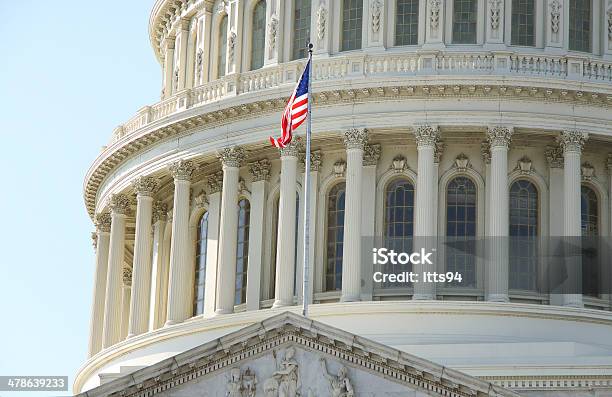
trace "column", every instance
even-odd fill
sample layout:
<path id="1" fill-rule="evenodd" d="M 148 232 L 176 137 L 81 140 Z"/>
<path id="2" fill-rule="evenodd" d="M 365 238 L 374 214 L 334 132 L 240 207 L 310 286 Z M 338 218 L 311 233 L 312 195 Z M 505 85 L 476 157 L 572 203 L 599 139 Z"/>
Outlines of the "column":
<path id="1" fill-rule="evenodd" d="M 363 160 L 364 146 L 368 141 L 367 129 L 350 129 L 344 133 L 344 141 L 347 153 L 346 188 L 344 234 L 344 241 L 341 302 L 360 301 L 361 279 L 361 233 L 362 187 Z"/>
<path id="2" fill-rule="evenodd" d="M 96 238 L 95 242 L 96 248 L 94 286 L 91 316 L 88 356 L 89 358 L 101 350 L 102 346 L 102 335 L 104 319 L 104 313 L 107 275 L 111 220 L 111 215 L 107 213 L 97 215 L 95 223 L 96 227 Z"/>
<path id="3" fill-rule="evenodd" d="M 362 248 L 362 252 L 371 252 L 374 247 L 376 203 L 376 173 L 377 165 L 381 152 L 381 146 L 378 144 L 367 144 L 364 148 L 362 185 L 362 200 L 361 223 L 362 233 L 366 238 L 362 244 L 368 244 L 368 246 Z M 362 273 L 364 276 L 364 284 L 361 295 L 364 300 L 371 300 L 373 291 L 373 283 L 371 275 L 373 274 L 373 262 L 364 260 L 362 264 Z"/>
<path id="4" fill-rule="evenodd" d="M 214 315 L 216 304 L 216 296 L 218 265 L 219 238 L 222 181 L 223 172 L 218 172 L 208 177 L 208 196 L 209 204 L 208 208 L 209 216 L 208 221 L 207 248 L 205 289 L 204 316 L 210 317 Z"/>
<path id="5" fill-rule="evenodd" d="M 279 150 L 281 158 L 280 193 L 279 206 L 276 261 L 275 300 L 273 307 L 280 307 L 293 305 L 295 273 L 295 228 L 297 173 L 297 164 L 299 152 L 299 145 L 297 139 L 294 139 L 289 146 Z"/>
<path id="6" fill-rule="evenodd" d="M 488 238 L 489 256 L 485 273 L 487 277 L 487 300 L 495 302 L 508 302 L 508 281 L 509 259 L 508 241 L 509 233 L 509 202 L 508 179 L 508 152 L 513 129 L 505 126 L 494 126 L 488 128 L 488 139 L 490 147 L 491 161 L 491 169 L 489 213 L 489 231 Z"/>
<path id="7" fill-rule="evenodd" d="M 563 197 L 564 193 L 563 186 L 563 152 L 560 146 L 551 146 L 546 148 L 545 154 L 549 167 L 549 230 L 550 238 L 546 241 L 547 265 L 548 269 L 547 274 L 551 275 L 558 275 L 562 270 L 559 265 L 565 265 L 562 258 L 559 253 L 564 228 L 563 223 L 563 217 L 558 214 L 564 214 L 564 208 Z M 550 283 L 556 279 L 552 277 L 546 277 L 545 279 L 548 283 L 549 297 L 551 305 L 562 305 L 562 298 L 560 286 Z"/>
<path id="8" fill-rule="evenodd" d="M 223 165 L 223 181 L 221 205 L 219 246 L 218 271 L 216 309 L 216 314 L 228 314 L 233 312 L 235 292 L 238 215 L 238 209 L 237 205 L 239 189 L 239 168 L 244 158 L 244 152 L 242 148 L 234 146 L 222 149 L 218 155 Z"/>
<path id="9" fill-rule="evenodd" d="M 170 263 L 168 297 L 168 306 L 166 326 L 182 322 L 191 316 L 191 297 L 193 290 L 193 267 L 189 235 L 190 181 L 195 168 L 191 160 L 180 160 L 170 165 L 169 170 L 174 179 L 174 199 L 171 246 L 170 251 Z"/>
<path id="10" fill-rule="evenodd" d="M 581 154 L 584 144 L 588 138 L 588 134 L 574 130 L 561 132 L 560 143 L 563 150 L 564 164 L 563 190 L 564 204 L 564 225 L 563 229 L 567 248 L 569 252 L 564 253 L 568 278 L 565 284 L 563 299 L 563 305 L 571 307 L 583 307 L 581 288 L 582 284 L 581 259 L 580 249 L 581 245 L 580 238 L 582 234 L 581 223 Z"/>
<path id="11" fill-rule="evenodd" d="M 164 86 L 162 95 L 162 99 L 165 99 L 171 97 L 173 93 L 172 91 L 174 75 L 174 55 L 175 39 L 172 37 L 168 37 L 164 39 L 164 46 L 165 50 L 164 57 Z"/>
<path id="12" fill-rule="evenodd" d="M 110 239 L 106 288 L 103 339 L 102 346 L 105 348 L 112 346 L 120 340 L 121 327 L 122 297 L 121 293 L 122 279 L 122 271 L 124 263 L 126 217 L 130 208 L 130 200 L 125 194 L 115 194 L 110 197 L 108 204 L 111 210 L 111 220 Z"/>
<path id="13" fill-rule="evenodd" d="M 228 23 L 229 27 L 228 36 L 227 61 L 227 75 L 240 72 L 241 70 L 242 59 L 243 37 L 242 31 L 245 0 L 241 0 L 239 1 L 233 1 L 229 3 Z M 249 70 L 248 65 L 246 70 Z"/>
<path id="14" fill-rule="evenodd" d="M 121 324 L 120 339 L 125 340 L 128 334 L 130 311 L 131 302 L 132 278 L 132 268 L 127 266 L 122 269 L 122 277 L 121 300 Z"/>
<path id="15" fill-rule="evenodd" d="M 195 83 L 194 86 L 198 86 L 207 82 L 208 82 L 209 76 L 211 46 L 212 30 L 212 4 L 208 3 L 204 3 L 202 10 L 197 14 L 198 22 L 197 44 L 196 59 Z"/>
<path id="16" fill-rule="evenodd" d="M 187 55 L 189 36 L 189 29 L 190 21 L 186 19 L 181 19 L 179 23 L 177 39 L 178 49 L 178 64 L 176 68 L 178 71 L 178 83 L 177 90 L 180 91 L 186 88 L 187 66 L 187 61 L 188 57 Z"/>
<path id="17" fill-rule="evenodd" d="M 436 226 L 434 222 L 436 209 L 434 205 L 436 201 L 434 196 L 437 180 L 434 174 L 434 165 L 436 145 L 439 139 L 439 127 L 430 125 L 422 125 L 414 129 L 418 155 L 417 164 L 416 202 L 415 229 L 414 233 L 415 237 L 413 250 L 424 248 L 428 253 L 434 249 L 433 237 L 436 233 Z M 435 283 L 414 283 L 413 300 L 435 300 Z M 414 270 L 419 274 L 436 271 L 435 264 L 419 264 L 414 266 Z"/>
<path id="18" fill-rule="evenodd" d="M 608 224 L 610 229 L 606 232 L 608 236 L 612 236 L 612 153 L 609 153 L 607 159 L 607 164 L 606 162 L 608 173 L 608 180 L 609 196 L 608 194 L 609 200 L 609 211 L 608 213 L 610 218 Z"/>
<path id="19" fill-rule="evenodd" d="M 168 206 L 160 201 L 155 201 L 153 207 L 153 213 L 152 217 L 153 227 L 152 269 L 151 291 L 151 299 L 149 321 L 149 330 L 151 331 L 163 327 L 165 320 L 165 316 L 167 309 L 167 300 L 169 268 L 167 265 L 167 254 L 165 247 L 164 240 L 166 229 Z"/>
<path id="20" fill-rule="evenodd" d="M 133 282 L 128 333 L 128 337 L 134 336 L 148 331 L 148 329 L 151 289 L 152 255 L 151 257 L 152 241 L 152 229 L 153 195 L 159 185 L 155 178 L 142 176 L 134 182 L 133 187 L 136 193 L 137 202 L 136 217 L 136 225 L 134 251 L 133 266 Z"/>
<path id="21" fill-rule="evenodd" d="M 268 189 L 268 182 L 270 174 L 271 165 L 269 159 L 263 159 L 250 164 L 249 169 L 252 176 L 250 221 L 249 228 L 249 262 L 247 270 L 247 287 L 246 310 L 258 310 L 260 305 L 261 275 L 263 264 L 263 254 L 264 220 Z"/>

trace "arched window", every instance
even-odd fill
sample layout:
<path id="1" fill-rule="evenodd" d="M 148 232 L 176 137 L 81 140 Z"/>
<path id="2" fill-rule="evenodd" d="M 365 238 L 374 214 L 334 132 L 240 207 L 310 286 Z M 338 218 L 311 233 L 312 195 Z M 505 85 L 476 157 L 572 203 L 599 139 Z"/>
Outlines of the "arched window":
<path id="1" fill-rule="evenodd" d="M 599 206 L 597 194 L 591 187 L 583 185 L 581 188 L 581 209 L 582 247 L 583 252 L 582 259 L 582 281 L 583 294 L 596 297 L 599 296 L 599 255 L 592 255 L 600 250 L 597 238 L 599 233 Z"/>
<path id="2" fill-rule="evenodd" d="M 251 38 L 252 42 L 251 57 L 251 70 L 255 70 L 260 68 L 264 65 L 265 47 L 266 5 L 266 0 L 261 0 L 255 5 L 252 17 L 252 23 Z"/>
<path id="3" fill-rule="evenodd" d="M 275 199 L 274 208 L 274 216 L 273 229 L 276 237 L 272 241 L 271 262 L 270 291 L 269 296 L 274 298 L 275 294 L 276 259 L 278 232 L 278 225 L 279 207 L 280 195 Z M 297 245 L 298 241 L 299 213 L 299 197 L 296 193 L 296 201 L 295 230 L 295 243 L 294 266 L 294 293 L 295 291 L 295 278 L 297 274 L 297 255 L 298 249 Z"/>
<path id="4" fill-rule="evenodd" d="M 292 60 L 299 59 L 307 57 L 308 52 L 307 45 L 309 41 L 311 18 L 311 0 L 295 0 L 294 7 L 294 21 L 292 47 Z"/>
<path id="5" fill-rule="evenodd" d="M 414 45 L 418 44 L 418 34 L 419 0 L 396 0 L 395 42 L 395 46 L 410 45 Z"/>
<path id="6" fill-rule="evenodd" d="M 341 51 L 346 51 L 358 49 L 361 49 L 362 45 L 362 30 L 363 8 L 363 0 L 342 0 L 343 2 L 342 14 L 341 41 Z"/>
<path id="7" fill-rule="evenodd" d="M 447 236 L 446 261 L 446 271 L 462 273 L 462 282 L 456 286 L 472 287 L 476 286 L 474 237 L 476 236 L 476 206 L 477 190 L 475 184 L 469 177 L 459 176 L 451 180 L 447 186 L 446 209 L 446 232 Z"/>
<path id="8" fill-rule="evenodd" d="M 408 180 L 404 178 L 398 178 L 389 182 L 385 189 L 384 224 L 384 247 L 395 250 L 397 252 L 412 252 L 412 239 L 414 231 L 414 206 L 415 192 L 413 184 Z M 394 265 L 389 263 L 380 269 L 375 269 L 375 271 L 381 271 L 385 273 L 399 273 L 412 270 L 412 265 Z M 402 284 L 391 283 L 384 283 L 382 287 L 391 287 Z"/>
<path id="9" fill-rule="evenodd" d="M 236 305 L 241 304 L 246 302 L 247 275 L 248 263 L 249 239 L 250 205 L 249 201 L 246 199 L 241 199 L 238 204 L 238 228 L 237 241 L 236 264 L 235 302 Z"/>
<path id="10" fill-rule="evenodd" d="M 514 182 L 510 187 L 509 230 L 510 239 L 509 288 L 512 289 L 532 291 L 536 289 L 537 275 L 537 242 L 535 238 L 538 234 L 538 192 L 536 186 L 528 180 L 521 179 Z"/>
<path id="11" fill-rule="evenodd" d="M 584 185 L 581 188 L 581 215 L 582 237 L 593 237 L 598 236 L 598 199 L 594 189 Z"/>
<path id="12" fill-rule="evenodd" d="M 224 15 L 221 21 L 219 29 L 219 35 L 217 67 L 217 75 L 219 78 L 225 76 L 226 72 L 227 45 L 227 43 L 228 15 Z"/>
<path id="13" fill-rule="evenodd" d="M 453 0 L 453 19 L 452 42 L 455 44 L 476 44 L 477 36 L 477 0 Z"/>
<path id="14" fill-rule="evenodd" d="M 569 11 L 569 49 L 574 51 L 591 52 L 592 31 L 591 8 L 591 0 L 570 0 Z"/>
<path id="15" fill-rule="evenodd" d="M 512 10 L 511 33 L 511 45 L 530 46 L 535 46 L 535 0 L 512 0 Z"/>
<path id="16" fill-rule="evenodd" d="M 206 269 L 207 247 L 208 221 L 209 213 L 205 212 L 200 219 L 197 230 L 197 239 L 195 261 L 194 293 L 193 312 L 193 316 L 203 314 L 204 308 L 205 286 Z"/>
<path id="17" fill-rule="evenodd" d="M 345 193 L 347 185 L 343 182 L 337 184 L 329 191 L 327 199 L 327 244 L 326 257 L 325 280 L 325 290 L 328 291 L 340 290 L 342 286 L 343 242 L 344 230 Z"/>

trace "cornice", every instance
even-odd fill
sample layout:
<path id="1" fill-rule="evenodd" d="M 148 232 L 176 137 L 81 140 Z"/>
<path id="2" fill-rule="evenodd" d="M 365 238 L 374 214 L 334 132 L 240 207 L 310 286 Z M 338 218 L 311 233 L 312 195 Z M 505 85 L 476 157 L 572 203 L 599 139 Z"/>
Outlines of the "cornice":
<path id="1" fill-rule="evenodd" d="M 331 90 L 321 90 L 326 81 L 313 83 L 315 87 L 314 102 L 315 106 L 325 107 L 340 104 L 364 103 L 406 100 L 462 98 L 469 99 L 512 100 L 575 104 L 612 109 L 612 95 L 561 88 L 550 88 L 527 86 L 528 82 L 496 81 L 492 78 L 484 84 L 481 80 L 478 84 L 460 81 L 450 84 L 422 84 L 422 79 L 411 84 L 397 85 L 391 80 L 387 86 L 376 82 L 377 86 L 356 90 L 351 88 Z M 279 112 L 284 108 L 287 97 L 281 97 L 259 100 L 252 100 L 261 96 L 261 92 L 240 94 L 245 102 L 223 108 L 223 101 L 197 107 L 177 112 L 155 121 L 118 140 L 105 148 L 88 170 L 84 183 L 84 198 L 89 215 L 93 219 L 98 189 L 107 176 L 126 159 L 161 141 L 199 129 L 208 129 L 238 121 Z M 466 80 L 466 76 L 459 76 L 461 80 Z M 279 92 L 275 89 L 267 92 Z"/>

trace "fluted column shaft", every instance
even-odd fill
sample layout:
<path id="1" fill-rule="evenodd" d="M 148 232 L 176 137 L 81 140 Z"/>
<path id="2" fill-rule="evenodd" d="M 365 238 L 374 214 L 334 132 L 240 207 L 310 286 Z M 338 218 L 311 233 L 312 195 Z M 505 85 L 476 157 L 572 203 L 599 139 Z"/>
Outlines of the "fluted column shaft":
<path id="1" fill-rule="evenodd" d="M 121 289 L 122 285 L 122 272 L 124 259 L 126 215 L 128 213 L 130 204 L 127 196 L 120 194 L 111 196 L 109 205 L 111 209 L 111 216 L 112 220 L 111 224 L 108 263 L 108 269 L 106 287 L 103 341 L 102 345 L 104 349 L 111 346 L 120 341 L 121 331 L 122 295 Z"/>
<path id="2" fill-rule="evenodd" d="M 165 41 L 164 68 L 164 78 L 163 99 L 169 98 L 173 94 L 172 90 L 173 86 L 174 70 L 174 57 L 175 39 L 169 37 L 164 40 Z"/>
<path id="3" fill-rule="evenodd" d="M 416 250 L 423 248 L 429 252 L 433 249 L 433 237 L 435 234 L 435 186 L 437 182 L 434 165 L 436 145 L 439 139 L 439 131 L 437 126 L 422 125 L 415 129 L 415 136 L 417 143 L 418 161 L 417 159 L 418 168 L 416 192 L 415 234 L 415 244 L 413 249 Z M 414 283 L 414 300 L 430 300 L 435 299 L 435 283 Z M 435 264 L 420 263 L 416 265 L 414 269 L 419 275 L 426 271 L 435 272 Z"/>
<path id="4" fill-rule="evenodd" d="M 582 234 L 581 223 L 581 152 L 588 135 L 578 131 L 563 131 L 560 142 L 562 147 L 564 160 L 564 215 L 564 234 L 567 242 L 566 247 L 577 246 L 581 244 L 580 238 Z M 563 305 L 571 307 L 583 307 L 582 294 L 577 292 L 581 290 L 582 280 L 582 273 L 581 269 L 582 261 L 580 256 L 573 252 L 565 255 L 568 278 L 565 284 L 563 299 Z"/>
<path id="5" fill-rule="evenodd" d="M 155 202 L 153 208 L 153 238 L 152 261 L 151 299 L 149 321 L 149 330 L 151 331 L 163 327 L 165 321 L 167 310 L 167 297 L 169 273 L 168 258 L 168 253 L 165 247 L 164 239 L 167 221 L 167 206 L 165 203 Z"/>
<path id="6" fill-rule="evenodd" d="M 93 298 L 91 315 L 88 357 L 92 356 L 101 350 L 102 346 L 102 335 L 103 331 L 105 302 L 108 262 L 110 236 L 111 218 L 110 214 L 106 213 L 99 216 L 96 220 L 97 232 L 96 243 L 95 273 Z"/>
<path id="7" fill-rule="evenodd" d="M 132 268 L 128 267 L 124 267 L 122 272 L 121 303 L 121 324 L 120 339 L 123 340 L 127 339 L 128 331 L 130 314 L 130 310 L 132 294 Z"/>
<path id="8" fill-rule="evenodd" d="M 157 188 L 157 182 L 154 178 L 148 177 L 139 177 L 134 184 L 137 195 L 136 226 L 133 265 L 133 274 L 132 295 L 128 333 L 128 337 L 134 336 L 148 331 L 148 327 L 149 313 L 151 293 L 151 286 L 152 258 L 151 254 L 152 244 L 152 225 L 153 203 L 153 194 Z"/>
<path id="9" fill-rule="evenodd" d="M 362 182 L 363 160 L 364 146 L 367 142 L 367 129 L 352 129 L 345 132 L 344 138 L 347 154 L 346 183 L 344 235 L 342 281 L 342 290 L 341 301 L 347 302 L 360 300 L 361 280 L 361 232 Z"/>
<path id="10" fill-rule="evenodd" d="M 275 301 L 273 307 L 279 307 L 293 305 L 295 270 L 295 251 L 296 187 L 297 177 L 298 147 L 297 142 L 294 140 L 290 146 L 280 150 L 281 158 L 280 192 L 278 222 L 275 282 Z"/>
<path id="11" fill-rule="evenodd" d="M 491 160 L 490 170 L 491 174 L 490 189 L 489 236 L 488 240 L 489 248 L 489 258 L 486 271 L 487 277 L 487 300 L 495 302 L 509 302 L 508 287 L 509 252 L 508 248 L 509 224 L 508 160 L 508 152 L 513 129 L 503 126 L 495 126 L 489 128 L 488 132 Z"/>
<path id="12" fill-rule="evenodd" d="M 192 295 L 193 264 L 191 260 L 192 256 L 189 235 L 189 206 L 191 178 L 194 168 L 193 163 L 189 160 L 179 160 L 170 166 L 170 171 L 174 179 L 174 199 L 172 229 L 172 236 L 170 252 L 170 266 L 168 300 L 168 307 L 166 325 L 180 323 L 191 316 L 191 304 L 190 299 Z"/>
<path id="13" fill-rule="evenodd" d="M 218 172 L 208 178 L 208 198 L 209 202 L 208 209 L 209 216 L 208 220 L 206 270 L 205 287 L 204 316 L 209 317 L 215 315 L 216 304 L 218 265 L 220 221 L 222 178 L 222 172 Z"/>
<path id="14" fill-rule="evenodd" d="M 216 314 L 225 314 L 232 313 L 234 306 L 236 274 L 236 261 L 238 218 L 238 209 L 237 205 L 239 189 L 239 168 L 244 155 L 241 149 L 236 147 L 230 147 L 223 150 L 218 154 L 223 164 L 223 181 L 221 207 L 219 246 L 217 293 L 217 299 Z"/>

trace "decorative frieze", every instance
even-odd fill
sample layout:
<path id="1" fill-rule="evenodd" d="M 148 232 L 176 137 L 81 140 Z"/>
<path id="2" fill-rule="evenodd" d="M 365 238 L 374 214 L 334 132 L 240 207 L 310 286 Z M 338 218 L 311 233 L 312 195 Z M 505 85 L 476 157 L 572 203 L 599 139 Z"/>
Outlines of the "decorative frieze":
<path id="1" fill-rule="evenodd" d="M 125 215 L 129 214 L 131 202 L 128 196 L 124 194 L 112 194 L 109 199 L 108 204 L 112 212 L 113 213 L 118 214 Z"/>
<path id="2" fill-rule="evenodd" d="M 381 153 L 381 144 L 366 144 L 364 147 L 363 166 L 374 166 L 378 163 Z"/>
<path id="3" fill-rule="evenodd" d="M 132 184 L 133 188 L 136 194 L 140 196 L 152 196 L 157 191 L 158 187 L 158 182 L 156 178 L 148 176 L 139 176 Z"/>
<path id="4" fill-rule="evenodd" d="M 223 176 L 223 171 L 219 171 L 209 176 L 207 180 L 208 189 L 208 193 L 211 194 L 217 193 L 221 191 L 222 190 Z"/>
<path id="5" fill-rule="evenodd" d="M 572 152 L 581 152 L 585 144 L 588 139 L 588 133 L 577 130 L 567 130 L 563 131 L 559 137 L 559 144 L 563 149 L 563 153 Z"/>
<path id="6" fill-rule="evenodd" d="M 368 129 L 361 129 L 351 128 L 344 133 L 344 143 L 347 149 L 363 149 L 365 145 L 368 141 Z"/>
<path id="7" fill-rule="evenodd" d="M 94 224 L 98 232 L 109 233 L 110 233 L 111 226 L 111 222 L 112 218 L 110 213 L 101 213 L 96 216 Z"/>
<path id="8" fill-rule="evenodd" d="M 426 146 L 433 146 L 437 143 L 440 138 L 440 132 L 438 126 L 426 125 L 421 125 L 414 129 L 415 138 L 417 143 L 417 147 Z"/>
<path id="9" fill-rule="evenodd" d="M 249 170 L 253 178 L 252 181 L 254 182 L 261 181 L 265 181 L 269 180 L 271 169 L 271 162 L 267 159 L 262 159 L 254 162 L 249 165 Z"/>
<path id="10" fill-rule="evenodd" d="M 581 176 L 583 181 L 589 181 L 593 179 L 595 175 L 595 169 L 593 165 L 588 162 L 584 162 L 581 166 Z"/>
<path id="11" fill-rule="evenodd" d="M 241 165 L 245 157 L 244 149 L 238 146 L 233 146 L 229 147 L 226 147 L 218 151 L 218 159 L 222 162 L 224 166 L 231 167 L 239 168 Z"/>
<path id="12" fill-rule="evenodd" d="M 513 129 L 509 127 L 505 126 L 490 126 L 487 132 L 489 144 L 491 148 L 498 146 L 509 147 L 511 139 L 513 133 Z"/>
<path id="13" fill-rule="evenodd" d="M 152 220 L 153 224 L 157 223 L 159 221 L 167 221 L 168 215 L 168 206 L 167 204 L 160 201 L 155 201 L 153 204 L 153 209 Z"/>
<path id="14" fill-rule="evenodd" d="M 175 180 L 181 180 L 190 181 L 194 171 L 195 171 L 195 166 L 191 160 L 185 160 L 181 159 L 171 164 L 168 169 L 170 173 Z"/>

